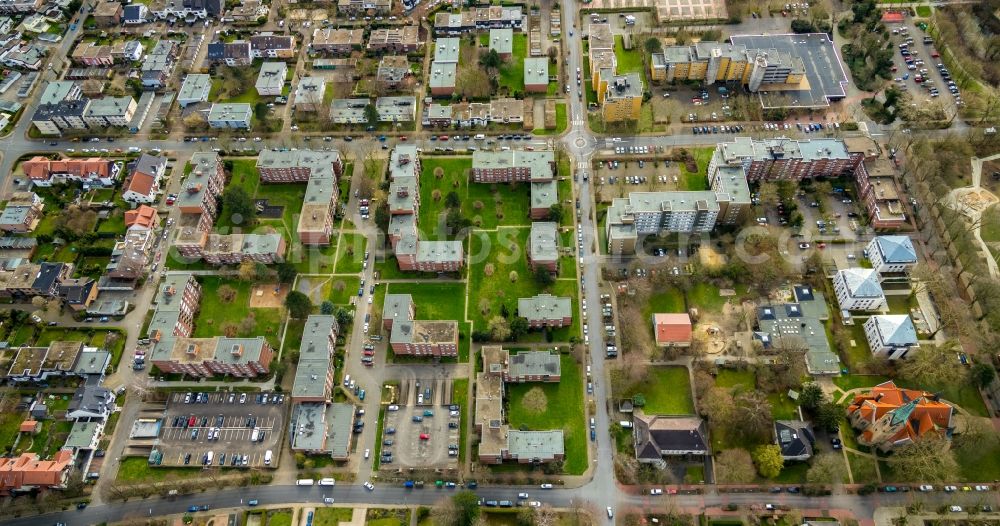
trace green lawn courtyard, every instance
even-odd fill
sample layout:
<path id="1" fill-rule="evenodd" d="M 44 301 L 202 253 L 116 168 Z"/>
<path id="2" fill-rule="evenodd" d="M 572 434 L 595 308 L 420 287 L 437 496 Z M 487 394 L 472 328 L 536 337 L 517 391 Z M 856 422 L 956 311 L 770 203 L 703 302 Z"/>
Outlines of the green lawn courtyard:
<path id="1" fill-rule="evenodd" d="M 513 94 L 516 91 L 520 92 L 524 90 L 524 59 L 527 53 L 527 36 L 523 33 L 515 33 L 513 36 L 511 57 L 500 69 L 498 80 L 501 89 L 506 88 L 509 94 Z"/>
<path id="2" fill-rule="evenodd" d="M 581 475 L 588 467 L 587 430 L 584 406 L 581 368 L 570 355 L 561 355 L 561 380 L 557 383 L 536 383 L 508 384 L 507 388 L 509 404 L 508 423 L 512 429 L 546 430 L 563 429 L 565 453 L 564 472 L 573 475 Z"/>
<path id="3" fill-rule="evenodd" d="M 448 237 L 438 223 L 447 211 L 445 204 L 447 193 L 455 191 L 461 202 L 461 210 L 464 216 L 469 219 L 476 228 L 493 229 L 498 226 L 519 225 L 529 225 L 529 189 L 527 185 L 509 184 L 498 184 L 470 183 L 468 174 L 471 167 L 471 157 L 423 157 L 421 162 L 419 227 L 428 240 L 439 240 Z M 436 168 L 442 168 L 441 179 L 435 176 Z"/>
<path id="4" fill-rule="evenodd" d="M 469 302 L 469 318 L 477 329 L 486 330 L 489 319 L 502 313 L 504 306 L 510 314 L 516 314 L 518 298 L 531 297 L 543 292 L 572 299 L 574 313 L 578 312 L 576 281 L 560 279 L 545 288 L 535 280 L 528 267 L 524 250 L 528 244 L 529 228 L 501 228 L 494 232 L 477 231 L 472 234 L 469 255 L 473 261 L 470 271 Z M 574 315 L 572 327 L 553 330 L 553 341 L 566 342 L 573 335 L 579 335 L 579 316 Z M 576 270 L 561 269 L 561 277 Z M 541 336 L 540 332 L 531 334 Z"/>
<path id="5" fill-rule="evenodd" d="M 617 61 L 617 74 L 638 73 L 642 74 L 643 68 L 643 62 L 642 53 L 636 42 L 633 41 L 633 49 L 628 50 L 624 49 L 623 36 L 619 35 L 615 35 L 615 54 Z"/>
<path id="6" fill-rule="evenodd" d="M 464 307 L 465 284 L 458 282 L 425 282 L 421 283 L 389 283 L 386 290 L 386 294 L 411 294 L 414 304 L 415 320 L 451 320 L 458 321 L 459 327 L 459 360 L 463 362 L 468 361 L 471 336 L 471 328 L 469 323 L 465 321 Z"/>
<path id="7" fill-rule="evenodd" d="M 340 274 L 355 274 L 361 272 L 365 254 L 367 247 L 367 238 L 360 234 L 343 232 L 340 236 L 337 253 L 335 273 Z"/>
<path id="8" fill-rule="evenodd" d="M 644 413 L 652 415 L 689 415 L 694 414 L 694 405 L 689 374 L 686 367 L 676 366 L 650 366 L 647 380 L 630 392 L 624 393 L 624 397 L 629 398 L 641 393 L 645 398 L 645 405 L 642 409 Z"/>
<path id="9" fill-rule="evenodd" d="M 202 286 L 202 297 L 199 311 L 195 321 L 194 337 L 210 337 L 222 335 L 235 327 L 235 336 L 240 337 L 264 336 L 273 348 L 279 348 L 281 321 L 279 309 L 259 308 L 249 308 L 249 302 L 252 283 L 233 280 L 227 280 L 217 277 L 203 276 L 198 279 Z M 225 284 L 235 289 L 236 293 L 232 300 L 227 302 L 220 298 L 219 290 Z M 252 322 L 244 322 L 252 318 Z"/>

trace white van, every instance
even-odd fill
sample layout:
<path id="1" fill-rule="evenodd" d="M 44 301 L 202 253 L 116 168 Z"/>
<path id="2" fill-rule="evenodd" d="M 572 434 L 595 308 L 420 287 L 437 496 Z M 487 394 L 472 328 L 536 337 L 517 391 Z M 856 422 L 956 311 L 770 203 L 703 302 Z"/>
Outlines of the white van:
<path id="1" fill-rule="evenodd" d="M 314 484 L 314 480 L 312 479 L 300 479 L 296 480 L 296 485 L 299 486 L 313 486 Z"/>
<path id="2" fill-rule="evenodd" d="M 477 134 L 473 137 L 477 140 L 483 140 L 485 139 L 485 135 L 481 133 L 479 134 Z"/>
<path id="3" fill-rule="evenodd" d="M 619 422 L 620 426 L 625 429 L 629 429 L 633 427 L 633 423 L 630 421 L 624 420 Z"/>
<path id="4" fill-rule="evenodd" d="M 268 450 L 265 452 L 264 461 L 265 465 L 269 465 L 271 464 L 272 456 L 272 450 Z"/>
<path id="5" fill-rule="evenodd" d="M 206 465 L 212 465 L 214 456 L 214 454 L 212 451 L 208 451 L 206 457 Z"/>
<path id="6" fill-rule="evenodd" d="M 259 429 L 255 427 L 252 431 L 250 439 L 251 442 L 255 442 L 258 441 L 259 435 Z"/>
<path id="7" fill-rule="evenodd" d="M 334 486 L 335 484 L 335 479 L 333 478 L 323 478 L 319 480 L 318 485 L 323 486 Z"/>

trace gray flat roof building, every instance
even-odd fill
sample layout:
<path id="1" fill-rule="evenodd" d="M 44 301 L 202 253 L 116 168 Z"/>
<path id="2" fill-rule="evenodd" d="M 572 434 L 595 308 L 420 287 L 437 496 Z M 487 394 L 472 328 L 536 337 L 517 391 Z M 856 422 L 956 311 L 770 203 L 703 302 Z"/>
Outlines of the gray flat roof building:
<path id="1" fill-rule="evenodd" d="M 530 321 L 535 320 L 544 320 L 561 319 L 572 317 L 572 300 L 568 297 L 558 297 L 547 294 L 540 294 L 533 297 L 518 299 L 518 315 L 526 318 Z"/>
<path id="2" fill-rule="evenodd" d="M 495 28 L 489 30 L 489 49 L 494 50 L 500 55 L 511 55 L 513 51 L 513 28 Z"/>
<path id="3" fill-rule="evenodd" d="M 457 64 L 460 56 L 461 38 L 440 38 L 435 42 L 433 62 L 439 64 L 452 63 Z"/>
<path id="4" fill-rule="evenodd" d="M 559 238 L 558 225 L 553 222 L 542 222 L 536 221 L 531 223 L 529 242 L 529 257 L 532 262 L 542 262 L 557 261 L 559 256 Z"/>
<path id="5" fill-rule="evenodd" d="M 207 74 L 188 74 L 185 78 L 177 95 L 178 102 L 182 107 L 200 102 L 207 102 L 211 86 L 211 77 Z"/>
<path id="6" fill-rule="evenodd" d="M 559 354 L 553 353 L 550 351 L 525 351 L 509 356 L 508 374 L 511 378 L 542 377 L 557 377 L 561 376 L 561 362 Z"/>
<path id="7" fill-rule="evenodd" d="M 368 122 L 365 113 L 365 109 L 370 103 L 369 99 L 356 98 L 358 99 L 334 99 L 331 104 L 330 118 L 334 123 L 343 124 L 362 124 Z"/>
<path id="8" fill-rule="evenodd" d="M 549 82 L 549 75 L 548 71 L 549 63 L 547 58 L 541 57 L 529 57 L 524 59 L 524 82 L 525 86 L 540 85 L 547 85 Z"/>
<path id="9" fill-rule="evenodd" d="M 807 286 L 800 286 L 793 287 L 795 302 L 791 303 L 765 305 L 758 308 L 758 331 L 754 333 L 754 338 L 758 340 L 768 349 L 800 349 L 806 352 L 805 358 L 808 372 L 815 375 L 832 375 L 840 373 L 840 359 L 833 351 L 826 334 L 824 321 L 829 318 L 828 308 L 823 294 Z"/>
<path id="10" fill-rule="evenodd" d="M 529 431 L 509 430 L 507 437 L 507 450 L 510 456 L 519 460 L 526 459 L 530 460 L 547 461 L 564 456 L 564 436 L 562 430 L 537 431 Z"/>
<path id="11" fill-rule="evenodd" d="M 448 63 L 441 63 L 434 61 L 431 65 L 431 76 L 428 83 L 431 88 L 454 88 L 456 84 L 457 68 L 457 63 L 452 62 Z"/>
<path id="12" fill-rule="evenodd" d="M 547 209 L 558 203 L 558 186 L 555 180 L 550 181 L 532 182 L 530 188 L 530 200 L 532 209 L 539 209 L 543 208 Z"/>
<path id="13" fill-rule="evenodd" d="M 335 346 L 338 325 L 335 317 L 327 315 L 311 315 L 306 319 L 299 347 L 299 358 L 291 394 L 292 398 L 328 398 L 331 394 L 332 386 L 328 380 L 333 376 L 334 369 L 332 359 Z"/>
<path id="14" fill-rule="evenodd" d="M 413 96 L 387 96 L 376 99 L 375 106 L 381 122 L 410 122 L 415 119 L 416 111 L 416 98 Z"/>

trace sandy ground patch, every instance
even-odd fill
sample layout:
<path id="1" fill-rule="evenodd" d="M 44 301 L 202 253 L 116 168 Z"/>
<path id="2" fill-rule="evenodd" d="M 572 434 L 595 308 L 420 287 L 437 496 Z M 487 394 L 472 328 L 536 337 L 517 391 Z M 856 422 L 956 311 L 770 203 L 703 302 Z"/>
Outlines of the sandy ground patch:
<path id="1" fill-rule="evenodd" d="M 250 308 L 279 308 L 283 305 L 284 300 L 290 289 L 289 285 L 285 284 L 265 283 L 252 286 L 250 297 Z"/>

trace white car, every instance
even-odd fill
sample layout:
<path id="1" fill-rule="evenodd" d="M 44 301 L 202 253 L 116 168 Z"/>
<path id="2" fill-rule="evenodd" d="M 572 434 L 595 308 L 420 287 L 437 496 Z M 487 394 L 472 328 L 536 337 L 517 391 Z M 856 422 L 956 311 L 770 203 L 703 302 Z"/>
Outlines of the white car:
<path id="1" fill-rule="evenodd" d="M 331 497 L 325 497 L 324 499 L 324 503 L 327 504 L 332 504 L 334 503 L 334 499 Z"/>
<path id="2" fill-rule="evenodd" d="M 977 491 L 989 491 L 990 487 L 986 485 L 977 485 L 973 488 Z"/>
<path id="3" fill-rule="evenodd" d="M 944 486 L 944 491 L 947 492 L 953 492 L 957 491 L 957 487 L 953 485 L 948 485 Z"/>
<path id="4" fill-rule="evenodd" d="M 934 491 L 934 487 L 931 485 L 920 485 L 919 487 L 919 491 L 924 492 L 929 492 Z"/>
<path id="5" fill-rule="evenodd" d="M 390 411 L 397 411 L 399 410 L 399 406 L 394 404 L 392 405 L 387 406 L 387 410 Z"/>
<path id="6" fill-rule="evenodd" d="M 541 507 L 541 503 L 538 501 L 530 501 L 527 506 L 536 508 Z"/>
<path id="7" fill-rule="evenodd" d="M 553 489 L 553 485 L 549 483 L 544 483 L 546 484 L 541 484 L 540 487 L 542 489 Z"/>
<path id="8" fill-rule="evenodd" d="M 663 490 L 659 488 L 652 488 L 654 489 L 650 489 L 650 495 L 661 495 L 663 494 Z"/>
<path id="9" fill-rule="evenodd" d="M 364 458 L 367 459 L 370 457 L 370 449 L 368 449 L 366 448 L 364 452 Z"/>
<path id="10" fill-rule="evenodd" d="M 370 481 L 366 481 L 363 485 L 368 491 L 372 491 L 374 490 L 374 486 Z"/>
<path id="11" fill-rule="evenodd" d="M 961 513 L 964 509 L 960 506 L 956 505 L 953 505 L 949 507 L 949 511 L 952 512 L 957 513 Z"/>
<path id="12" fill-rule="evenodd" d="M 520 499 L 528 499 L 528 493 L 525 493 L 521 492 L 523 493 L 518 493 L 517 498 Z"/>

